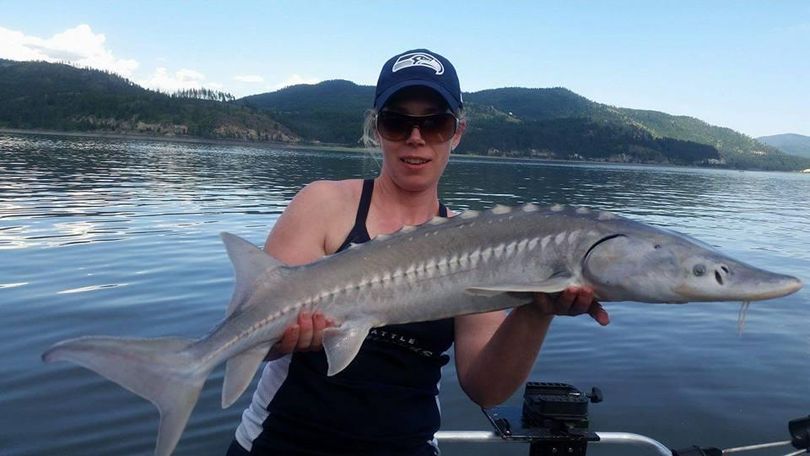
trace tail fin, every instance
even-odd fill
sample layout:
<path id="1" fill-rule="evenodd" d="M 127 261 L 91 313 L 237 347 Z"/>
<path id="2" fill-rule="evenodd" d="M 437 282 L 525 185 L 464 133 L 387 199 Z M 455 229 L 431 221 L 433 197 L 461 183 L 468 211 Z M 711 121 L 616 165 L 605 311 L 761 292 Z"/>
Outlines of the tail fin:
<path id="1" fill-rule="evenodd" d="M 178 338 L 132 339 L 109 337 L 82 337 L 61 342 L 48 349 L 42 356 L 43 361 L 48 362 L 63 360 L 72 362 L 92 370 L 155 404 L 161 414 L 155 456 L 165 456 L 171 454 L 179 440 L 204 383 L 212 368 L 199 365 L 199 361 L 193 359 L 186 350 L 192 341 Z"/>

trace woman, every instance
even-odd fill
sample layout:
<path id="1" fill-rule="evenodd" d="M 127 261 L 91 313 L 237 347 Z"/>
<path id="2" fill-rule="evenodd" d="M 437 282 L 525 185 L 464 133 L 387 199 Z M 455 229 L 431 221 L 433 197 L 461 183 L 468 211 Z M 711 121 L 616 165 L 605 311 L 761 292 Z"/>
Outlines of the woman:
<path id="1" fill-rule="evenodd" d="M 608 316 L 588 289 L 570 289 L 553 298 L 538 294 L 533 303 L 513 310 L 457 317 L 438 321 L 388 326 L 372 329 L 355 361 L 335 377 L 326 377 L 326 363 L 321 343 L 328 316 L 301 313 L 296 324 L 289 327 L 275 350 L 288 355 L 267 364 L 251 405 L 246 410 L 228 454 L 369 454 L 438 455 L 433 436 L 440 424 L 437 398 L 441 367 L 450 359 L 443 353 L 453 346 L 458 380 L 471 399 L 485 408 L 505 401 L 527 379 L 553 316 L 588 313 L 602 325 L 608 324 Z M 265 251 L 290 265 L 306 264 L 380 234 L 393 232 L 405 225 L 417 225 L 449 212 L 438 200 L 438 182 L 466 127 L 462 114 L 462 98 L 456 71 L 446 58 L 422 48 L 397 55 L 385 63 L 377 83 L 373 110 L 366 120 L 366 135 L 377 141 L 383 152 L 382 170 L 375 180 L 314 181 L 299 192 L 279 219 L 268 238 Z"/>

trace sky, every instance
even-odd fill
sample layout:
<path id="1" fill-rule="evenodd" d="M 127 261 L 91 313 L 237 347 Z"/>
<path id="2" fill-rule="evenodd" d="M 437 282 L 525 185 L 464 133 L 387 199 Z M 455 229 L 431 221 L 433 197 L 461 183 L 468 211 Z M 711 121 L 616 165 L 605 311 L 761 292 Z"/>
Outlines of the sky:
<path id="1" fill-rule="evenodd" d="M 565 87 L 596 102 L 622 107 L 653 110 L 693 117 L 755 137 L 783 133 L 810 135 L 810 0 L 556 1 L 304 1 L 72 1 L 0 0 L 0 59 L 63 61 L 113 71 L 145 87 L 171 92 L 184 88 L 210 88 L 241 96 L 273 91 L 289 85 L 341 78 L 373 86 L 382 65 L 389 57 L 408 49 L 427 48 L 445 56 L 456 66 L 464 92 L 503 87 Z"/>

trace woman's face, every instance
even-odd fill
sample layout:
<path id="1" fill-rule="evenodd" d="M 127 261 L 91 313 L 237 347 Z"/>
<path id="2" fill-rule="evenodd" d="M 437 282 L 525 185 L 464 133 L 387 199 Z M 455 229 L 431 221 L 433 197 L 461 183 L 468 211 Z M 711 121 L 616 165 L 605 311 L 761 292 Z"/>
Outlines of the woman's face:
<path id="1" fill-rule="evenodd" d="M 463 125 L 462 124 L 449 139 L 442 141 L 428 135 L 423 136 L 418 127 L 411 128 L 406 138 L 399 141 L 387 139 L 378 133 L 383 155 L 383 173 L 392 179 L 398 186 L 407 191 L 422 191 L 436 186 L 448 162 L 451 149 L 457 145 L 462 135 Z M 448 110 L 444 101 L 439 95 L 427 88 L 404 89 L 403 93 L 395 95 L 386 105 L 382 111 L 413 116 L 421 116 L 446 113 Z"/>

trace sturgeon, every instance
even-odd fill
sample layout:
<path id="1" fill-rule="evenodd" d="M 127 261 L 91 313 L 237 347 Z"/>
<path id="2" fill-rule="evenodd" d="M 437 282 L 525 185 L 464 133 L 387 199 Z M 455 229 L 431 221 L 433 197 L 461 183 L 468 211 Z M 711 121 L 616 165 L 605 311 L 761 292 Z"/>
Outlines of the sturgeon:
<path id="1" fill-rule="evenodd" d="M 113 337 L 82 337 L 57 343 L 42 355 L 45 362 L 66 360 L 88 368 L 155 404 L 161 414 L 155 456 L 170 455 L 178 442 L 205 381 L 216 365 L 227 362 L 221 398 L 222 408 L 228 407 L 245 391 L 267 353 L 301 311 L 320 312 L 336 324 L 324 330 L 323 341 L 330 377 L 342 371 L 354 358 L 371 328 L 391 324 L 424 321 L 521 306 L 531 301 L 531 292 L 554 293 L 573 285 L 591 287 L 599 301 L 635 301 L 653 303 L 683 303 L 691 301 L 752 301 L 781 297 L 800 290 L 802 283 L 798 278 L 758 269 L 723 255 L 687 236 L 641 223 L 603 211 L 557 206 L 543 208 L 530 204 L 519 207 L 498 206 L 485 212 L 467 211 L 451 219 L 437 217 L 419 227 L 405 226 L 395 234 L 378 236 L 373 240 L 303 266 L 288 267 L 248 242 L 228 232 L 221 235 L 235 270 L 235 288 L 225 317 L 208 335 L 196 340 L 173 338 L 139 339 Z"/>

